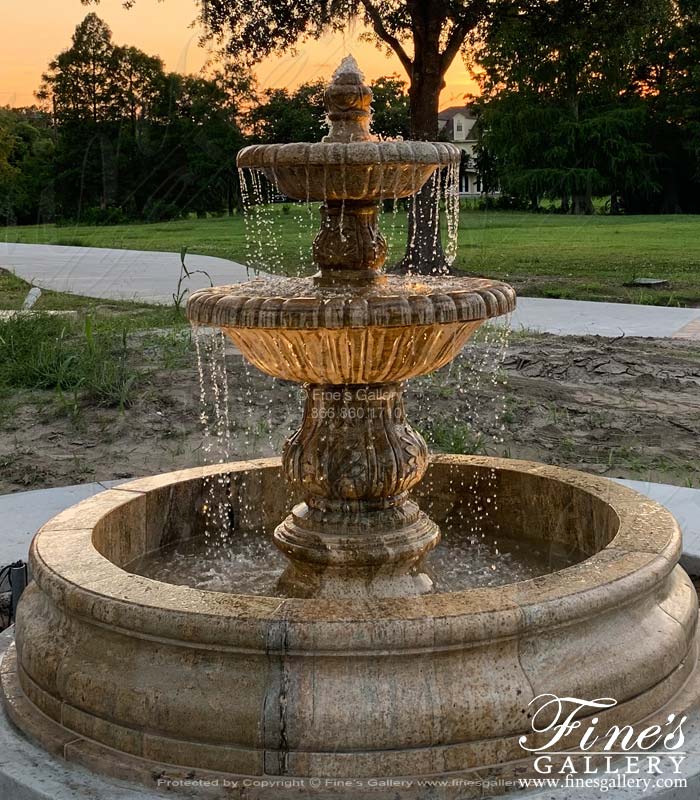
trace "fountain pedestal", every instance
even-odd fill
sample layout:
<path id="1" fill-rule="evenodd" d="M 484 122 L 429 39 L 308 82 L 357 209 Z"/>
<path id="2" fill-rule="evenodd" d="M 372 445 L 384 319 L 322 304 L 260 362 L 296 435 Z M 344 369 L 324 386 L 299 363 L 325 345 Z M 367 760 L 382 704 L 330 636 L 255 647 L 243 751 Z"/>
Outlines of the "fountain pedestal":
<path id="1" fill-rule="evenodd" d="M 401 384 L 380 384 L 360 386 L 307 385 L 307 398 L 302 427 L 285 445 L 283 462 L 286 478 L 305 499 L 275 531 L 275 543 L 293 562 L 282 583 L 286 592 L 301 596 L 369 593 L 374 595 L 397 596 L 428 591 L 433 584 L 425 574 L 408 575 L 439 540 L 439 528 L 408 497 L 409 491 L 423 479 L 429 454 L 424 439 L 407 423 Z"/>
<path id="2" fill-rule="evenodd" d="M 321 207 L 322 227 L 313 244 L 314 259 L 321 269 L 314 281 L 319 286 L 364 286 L 387 281 L 380 271 L 386 260 L 387 244 L 378 227 L 378 207 L 376 203 L 328 201 Z"/>
<path id="3" fill-rule="evenodd" d="M 416 193 L 436 171 L 457 166 L 461 152 L 452 145 L 437 143 L 380 142 L 369 130 L 372 95 L 353 59 L 345 60 L 324 95 L 331 132 L 319 144 L 252 146 L 239 153 L 238 166 L 261 170 L 291 197 L 321 200 L 321 228 L 312 249 L 319 272 L 312 280 L 253 282 L 238 288 L 219 287 L 193 294 L 187 309 L 192 322 L 220 326 L 254 366 L 274 377 L 305 383 L 307 400 L 302 427 L 285 446 L 284 467 L 288 482 L 305 498 L 275 531 L 274 541 L 292 562 L 279 587 L 286 594 L 299 597 L 409 596 L 430 591 L 433 583 L 421 569 L 421 559 L 439 542 L 439 528 L 407 497 L 425 473 L 428 455 L 424 440 L 407 422 L 402 397 L 403 381 L 434 371 L 454 359 L 473 332 L 488 318 L 509 312 L 516 300 L 512 288 L 492 281 L 387 277 L 382 272 L 388 246 L 377 225 L 381 198 L 406 197 Z"/>

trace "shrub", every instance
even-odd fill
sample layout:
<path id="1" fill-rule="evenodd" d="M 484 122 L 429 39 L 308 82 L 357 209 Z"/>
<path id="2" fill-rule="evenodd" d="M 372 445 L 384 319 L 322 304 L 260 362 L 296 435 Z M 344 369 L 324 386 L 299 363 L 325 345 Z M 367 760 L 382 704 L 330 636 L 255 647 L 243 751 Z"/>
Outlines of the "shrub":
<path id="1" fill-rule="evenodd" d="M 94 226 L 105 226 L 126 224 L 130 221 L 128 217 L 122 209 L 117 207 L 109 207 L 105 208 L 97 207 L 90 207 L 83 211 L 79 222 L 85 225 Z"/>
<path id="2" fill-rule="evenodd" d="M 143 218 L 148 222 L 163 222 L 178 219 L 183 216 L 183 211 L 175 204 L 160 200 L 152 200 L 147 202 L 143 210 Z"/>

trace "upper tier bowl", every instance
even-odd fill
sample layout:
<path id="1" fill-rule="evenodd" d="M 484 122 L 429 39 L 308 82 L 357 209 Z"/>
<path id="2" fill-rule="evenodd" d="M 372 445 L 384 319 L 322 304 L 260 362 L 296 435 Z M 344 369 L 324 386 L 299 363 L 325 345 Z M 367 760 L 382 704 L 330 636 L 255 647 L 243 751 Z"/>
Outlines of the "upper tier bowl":
<path id="1" fill-rule="evenodd" d="M 237 163 L 239 167 L 261 170 L 288 197 L 299 200 L 316 201 L 361 201 L 365 203 L 409 197 L 419 191 L 436 169 L 458 164 L 462 152 L 455 145 L 443 142 L 375 141 L 325 142 L 253 145 L 243 149 L 238 156 Z"/>

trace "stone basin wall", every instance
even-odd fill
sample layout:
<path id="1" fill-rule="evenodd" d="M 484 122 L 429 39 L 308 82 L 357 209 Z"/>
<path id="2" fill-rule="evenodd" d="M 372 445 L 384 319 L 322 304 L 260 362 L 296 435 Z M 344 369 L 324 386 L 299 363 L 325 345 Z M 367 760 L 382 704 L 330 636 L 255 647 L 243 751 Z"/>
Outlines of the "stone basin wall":
<path id="1" fill-rule="evenodd" d="M 406 598 L 359 600 L 297 599 L 213 593 L 162 583 L 128 573 L 119 566 L 148 551 L 203 532 L 199 511 L 206 499 L 205 481 L 223 468 L 198 469 L 135 481 L 90 499 L 57 516 L 40 531 L 31 549 L 34 580 L 20 603 L 14 647 L 1 664 L 6 706 L 14 722 L 48 749 L 97 770 L 152 783 L 160 773 L 344 777 L 437 775 L 503 766 L 524 756 L 517 739 L 530 732 L 530 700 L 544 692 L 584 698 L 615 697 L 620 705 L 600 715 L 601 725 L 624 724 L 682 710 L 672 705 L 693 674 L 697 658 L 697 595 L 679 566 L 680 533 L 671 513 L 632 491 L 599 478 L 543 465 L 463 456 L 436 457 L 418 494 L 424 509 L 445 526 L 473 507 L 468 490 L 473 483 L 496 490 L 497 508 L 487 524 L 507 524 L 509 532 L 572 543 L 591 555 L 580 563 L 523 583 Z M 277 522 L 291 505 L 277 459 L 227 465 L 236 521 L 243 527 Z"/>

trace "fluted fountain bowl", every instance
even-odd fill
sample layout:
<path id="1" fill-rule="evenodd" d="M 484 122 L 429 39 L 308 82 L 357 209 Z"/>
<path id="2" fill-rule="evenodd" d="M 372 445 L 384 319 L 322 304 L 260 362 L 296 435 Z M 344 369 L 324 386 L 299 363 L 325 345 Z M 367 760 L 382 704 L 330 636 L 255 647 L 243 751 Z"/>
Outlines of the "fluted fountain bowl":
<path id="1" fill-rule="evenodd" d="M 262 171 L 287 196 L 298 200 L 319 201 L 352 201 L 375 202 L 385 199 L 410 197 L 419 191 L 436 169 L 460 164 L 461 150 L 453 144 L 441 142 L 377 141 L 330 142 L 252 145 L 240 151 L 237 161 L 238 167 Z"/>
<path id="2" fill-rule="evenodd" d="M 515 308 L 515 291 L 507 284 L 485 279 L 433 278 L 420 276 L 415 278 L 388 277 L 383 283 L 358 289 L 317 287 L 311 279 L 261 279 L 238 285 L 202 289 L 191 296 L 186 310 L 193 324 L 219 327 L 231 338 L 248 360 L 265 373 L 281 379 L 320 384 L 370 384 L 407 380 L 444 366 L 456 356 L 469 338 L 487 319 L 509 313 Z"/>

